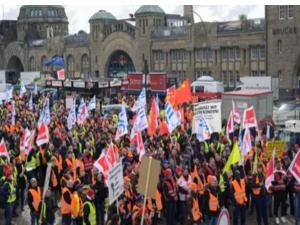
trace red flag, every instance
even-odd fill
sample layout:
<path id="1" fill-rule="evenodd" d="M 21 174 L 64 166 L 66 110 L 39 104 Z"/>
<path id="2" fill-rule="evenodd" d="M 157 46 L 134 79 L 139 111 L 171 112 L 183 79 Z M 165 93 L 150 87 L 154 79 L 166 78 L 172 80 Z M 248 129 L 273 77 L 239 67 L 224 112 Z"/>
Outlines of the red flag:
<path id="1" fill-rule="evenodd" d="M 267 190 L 268 190 L 271 185 L 272 185 L 272 181 L 274 181 L 274 168 L 275 154 L 275 150 L 273 150 L 272 157 L 271 156 L 270 160 L 267 165 L 266 173 L 265 186 Z"/>
<path id="2" fill-rule="evenodd" d="M 248 127 L 249 128 L 253 127 L 257 127 L 257 123 L 255 111 L 252 105 L 251 107 L 248 107 L 250 108 L 244 110 L 243 121 L 243 126 L 244 128 Z"/>
<path id="3" fill-rule="evenodd" d="M 0 156 L 4 156 L 7 157 L 8 161 L 9 159 L 9 153 L 8 153 L 4 139 L 2 138 L 0 145 Z"/>
<path id="4" fill-rule="evenodd" d="M 37 146 L 39 146 L 49 142 L 49 131 L 46 123 L 44 122 L 42 122 L 38 127 L 38 133 L 36 141 Z"/>
<path id="5" fill-rule="evenodd" d="M 169 134 L 169 133 L 166 121 L 164 120 L 162 120 L 160 126 L 160 135 Z"/>
<path id="6" fill-rule="evenodd" d="M 116 154 L 114 150 L 114 146 L 112 142 L 109 146 L 108 150 L 107 151 L 107 161 L 111 164 L 109 165 L 114 166 L 116 162 Z"/>
<path id="7" fill-rule="evenodd" d="M 157 120 L 159 112 L 157 110 L 157 105 L 156 101 L 154 97 L 152 97 L 152 102 L 150 111 L 148 121 L 148 135 L 151 136 L 155 135 L 156 133 L 157 127 L 158 129 L 158 124 Z"/>
<path id="8" fill-rule="evenodd" d="M 234 132 L 234 126 L 233 119 L 234 121 L 233 116 L 232 110 L 231 109 L 227 123 L 226 130 L 226 134 L 228 141 L 229 139 L 229 134 L 233 132 Z"/>
<path id="9" fill-rule="evenodd" d="M 139 159 L 141 162 L 142 157 L 145 153 L 145 149 L 144 146 L 141 132 L 138 132 L 137 137 L 137 152 L 139 155 Z"/>
<path id="10" fill-rule="evenodd" d="M 95 161 L 94 165 L 99 171 L 103 173 L 105 182 L 107 185 L 108 174 L 109 170 L 110 166 L 109 168 L 109 163 L 106 156 L 104 152 L 103 151 L 97 161 Z"/>
<path id="11" fill-rule="evenodd" d="M 300 184 L 300 151 L 298 151 L 291 164 L 289 168 L 289 170 L 299 184 Z"/>
<path id="12" fill-rule="evenodd" d="M 26 138 L 25 145 L 25 154 L 28 155 L 32 149 L 32 147 L 34 143 L 35 134 L 35 130 L 33 130 L 30 135 Z"/>
<path id="13" fill-rule="evenodd" d="M 65 70 L 63 69 L 57 71 L 57 76 L 58 80 L 65 80 Z"/>
<path id="14" fill-rule="evenodd" d="M 233 118 L 234 122 L 238 123 L 239 125 L 241 123 L 241 119 L 236 107 L 236 106 L 233 100 L 232 101 L 232 106 Z"/>
<path id="15" fill-rule="evenodd" d="M 191 89 L 190 82 L 189 80 L 185 80 L 181 85 L 176 91 L 175 98 L 175 104 L 178 105 L 184 103 L 186 103 L 192 101 L 192 94 Z"/>
<path id="16" fill-rule="evenodd" d="M 165 102 L 169 102 L 174 108 L 176 101 L 175 103 L 176 99 L 175 100 L 176 96 L 176 88 L 174 84 L 173 86 L 167 89 L 167 93 L 166 97 Z"/>

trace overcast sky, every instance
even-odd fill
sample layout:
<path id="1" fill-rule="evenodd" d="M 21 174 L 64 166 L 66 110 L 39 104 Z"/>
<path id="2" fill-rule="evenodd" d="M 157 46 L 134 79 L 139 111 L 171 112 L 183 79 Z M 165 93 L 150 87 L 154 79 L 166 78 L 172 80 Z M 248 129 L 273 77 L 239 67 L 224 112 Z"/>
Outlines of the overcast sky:
<path id="1" fill-rule="evenodd" d="M 94 5 L 81 6 L 75 5 L 73 6 L 65 6 L 67 15 L 69 22 L 69 33 L 75 33 L 80 30 L 84 30 L 89 32 L 89 25 L 88 21 L 91 16 L 96 12 L 101 9 L 106 10 L 110 12 L 119 19 L 128 18 L 128 13 L 133 13 L 140 7 L 136 5 L 108 6 L 108 5 Z M 238 18 L 242 14 L 246 14 L 248 18 L 259 18 L 264 17 L 264 5 L 240 5 L 232 5 L 222 6 L 218 5 L 216 6 L 194 6 L 194 10 L 199 13 L 204 21 L 213 21 L 234 20 Z M 16 19 L 18 15 L 20 6 L 0 6 L 1 13 L 0 14 L 0 19 L 3 19 L 3 13 L 4 15 L 4 19 Z M 162 7 L 166 13 L 172 13 L 183 14 L 183 6 L 173 5 L 164 5 L 160 7 Z M 195 14 L 195 21 L 201 21 Z"/>

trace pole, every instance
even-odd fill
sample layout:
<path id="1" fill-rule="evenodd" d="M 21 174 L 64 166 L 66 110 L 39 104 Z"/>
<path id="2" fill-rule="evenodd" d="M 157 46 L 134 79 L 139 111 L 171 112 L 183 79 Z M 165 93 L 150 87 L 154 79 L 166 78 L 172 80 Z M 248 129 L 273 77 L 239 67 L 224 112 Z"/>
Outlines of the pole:
<path id="1" fill-rule="evenodd" d="M 117 207 L 117 214 L 119 217 L 119 204 L 118 197 L 116 201 Z"/>
<path id="2" fill-rule="evenodd" d="M 145 224 L 144 223 L 145 212 L 146 204 L 148 193 L 149 182 L 150 176 L 151 166 L 152 162 L 152 158 L 151 156 L 149 162 L 148 166 L 147 175 L 147 179 L 146 183 L 145 192 L 143 206 L 142 216 L 141 221 L 141 225 Z"/>

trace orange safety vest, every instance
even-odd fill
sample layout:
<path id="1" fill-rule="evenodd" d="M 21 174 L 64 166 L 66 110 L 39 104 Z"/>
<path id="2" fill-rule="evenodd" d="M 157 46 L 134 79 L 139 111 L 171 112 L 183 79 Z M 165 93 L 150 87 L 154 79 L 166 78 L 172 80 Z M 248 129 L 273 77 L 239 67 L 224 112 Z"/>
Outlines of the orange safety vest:
<path id="1" fill-rule="evenodd" d="M 78 193 L 74 193 L 73 198 L 72 196 L 71 207 L 71 213 L 73 218 L 82 217 L 83 215 L 83 202 L 81 198 L 79 197 Z"/>
<path id="2" fill-rule="evenodd" d="M 197 198 L 193 198 L 193 202 L 192 213 L 193 219 L 195 222 L 200 220 L 202 216 L 202 213 L 200 212 L 198 200 Z"/>
<path id="3" fill-rule="evenodd" d="M 79 177 L 82 177 L 84 174 L 84 165 L 82 161 L 83 160 L 77 159 L 76 160 L 76 167 L 78 168 L 79 166 Z"/>
<path id="4" fill-rule="evenodd" d="M 36 212 L 38 212 L 40 201 L 41 203 L 41 192 L 39 187 L 37 187 L 37 190 L 36 190 L 32 188 L 29 189 L 29 191 L 31 194 L 33 198 L 33 203 L 32 203 L 34 208 Z"/>
<path id="5" fill-rule="evenodd" d="M 216 212 L 218 210 L 219 206 L 219 201 L 217 197 L 210 193 L 209 194 L 209 210 L 213 212 Z"/>
<path id="6" fill-rule="evenodd" d="M 235 193 L 234 192 L 234 197 L 238 204 L 242 205 L 243 204 L 247 202 L 248 201 L 246 196 L 245 181 L 244 179 L 240 179 L 240 185 L 237 180 L 233 180 L 233 182 L 232 182 Z"/>
<path id="7" fill-rule="evenodd" d="M 73 199 L 72 194 L 68 188 L 64 187 L 62 190 L 61 205 L 61 214 L 63 215 L 67 214 L 71 214 L 71 204 L 68 204 L 65 200 L 63 196 L 66 192 L 68 192 L 71 198 L 72 199 Z"/>
<path id="8" fill-rule="evenodd" d="M 257 188 L 253 188 L 253 194 L 255 195 L 259 195 L 260 193 L 261 188 L 259 187 Z M 258 175 L 256 175 L 255 184 L 259 184 L 259 180 Z"/>
<path id="9" fill-rule="evenodd" d="M 161 194 L 157 189 L 156 194 L 156 200 L 155 198 L 157 210 L 160 211 L 163 209 L 161 197 Z"/>
<path id="10" fill-rule="evenodd" d="M 68 157 L 66 160 L 66 162 L 68 169 L 72 168 L 73 170 L 73 180 L 75 181 L 77 177 L 76 174 L 76 160 L 74 159 L 70 160 Z"/>
<path id="11" fill-rule="evenodd" d="M 151 211 L 155 211 L 153 209 L 152 202 L 152 198 L 150 197 L 148 197 L 147 204 L 147 209 Z"/>
<path id="12" fill-rule="evenodd" d="M 51 179 L 53 188 L 57 187 L 58 183 L 58 181 L 55 173 L 52 169 L 51 174 Z"/>

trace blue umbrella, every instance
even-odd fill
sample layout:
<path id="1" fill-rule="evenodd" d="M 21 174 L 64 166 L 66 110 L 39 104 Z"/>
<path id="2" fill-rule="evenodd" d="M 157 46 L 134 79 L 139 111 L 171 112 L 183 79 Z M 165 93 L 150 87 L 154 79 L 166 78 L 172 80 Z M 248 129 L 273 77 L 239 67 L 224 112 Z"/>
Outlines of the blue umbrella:
<path id="1" fill-rule="evenodd" d="M 45 63 L 44 65 L 47 66 L 57 66 L 64 67 L 64 58 L 59 56 L 56 56 L 52 58 L 46 62 Z"/>

